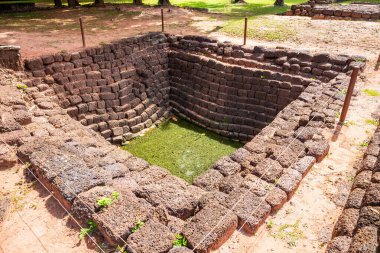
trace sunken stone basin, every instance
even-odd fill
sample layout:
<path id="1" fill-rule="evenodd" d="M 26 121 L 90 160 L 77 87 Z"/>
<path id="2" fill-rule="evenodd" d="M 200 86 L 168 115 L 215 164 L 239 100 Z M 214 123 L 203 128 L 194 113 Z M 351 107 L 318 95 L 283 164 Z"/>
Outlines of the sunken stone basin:
<path id="1" fill-rule="evenodd" d="M 328 151 L 330 145 L 322 133 L 323 129 L 334 127 L 336 113 L 340 110 L 343 98 L 341 91 L 346 87 L 350 70 L 355 62 L 349 57 L 258 47 L 244 47 L 197 36 L 178 36 L 159 33 L 150 33 L 74 53 L 56 54 L 26 60 L 25 67 L 29 79 L 27 93 L 37 107 L 33 114 L 31 125 L 40 127 L 29 130 L 32 134 L 19 143 L 18 156 L 31 164 L 31 169 L 83 225 L 90 219 L 95 221 L 101 234 L 110 245 L 127 246 L 128 252 L 192 252 L 207 252 L 217 248 L 227 240 L 237 227 L 242 227 L 248 233 L 253 234 L 271 212 L 278 210 L 293 194 L 302 178 L 315 163 L 321 161 Z M 239 140 L 246 144 L 230 155 L 221 158 L 191 184 L 169 173 L 166 169 L 153 165 L 122 150 L 117 146 L 153 124 L 159 124 L 173 114 L 227 138 Z M 107 208 L 101 208 L 96 200 L 116 191 L 120 194 L 118 200 Z M 176 233 L 184 235 L 188 241 L 187 247 L 173 248 Z M 135 232 L 131 231 L 140 222 L 146 222 Z"/>

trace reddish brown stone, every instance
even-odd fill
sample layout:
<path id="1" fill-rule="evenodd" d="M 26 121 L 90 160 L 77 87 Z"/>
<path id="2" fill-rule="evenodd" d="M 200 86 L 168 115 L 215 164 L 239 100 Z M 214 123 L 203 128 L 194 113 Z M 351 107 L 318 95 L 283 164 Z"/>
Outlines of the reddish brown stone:
<path id="1" fill-rule="evenodd" d="M 211 203 L 207 205 L 192 218 L 185 226 L 184 230 L 184 234 L 188 241 L 188 246 L 196 252 L 199 253 L 207 253 L 211 250 L 214 250 L 221 246 L 232 234 L 235 230 L 237 228 L 238 220 L 237 216 L 231 212 L 227 208 L 215 203 Z"/>

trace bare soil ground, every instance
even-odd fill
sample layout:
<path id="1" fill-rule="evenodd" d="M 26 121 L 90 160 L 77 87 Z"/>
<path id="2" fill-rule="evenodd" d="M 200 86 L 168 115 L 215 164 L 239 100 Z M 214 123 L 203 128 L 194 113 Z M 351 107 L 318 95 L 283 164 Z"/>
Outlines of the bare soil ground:
<path id="1" fill-rule="evenodd" d="M 356 160 L 360 158 L 365 148 L 360 145 L 370 138 L 376 126 L 366 123 L 378 109 L 380 102 L 378 97 L 371 97 L 363 92 L 353 99 L 348 115 L 348 125 L 344 127 L 337 142 L 331 144 L 330 154 L 305 177 L 293 198 L 277 213 L 268 219 L 268 223 L 260 228 L 256 235 L 250 237 L 237 232 L 217 251 L 221 253 L 282 252 L 323 252 L 335 222 L 339 216 L 355 172 L 353 166 Z M 34 16 L 26 21 L 21 18 L 17 20 L 6 17 L 0 20 L 0 44 L 20 44 L 22 57 L 30 57 L 64 50 L 72 51 L 81 49 L 81 38 L 77 19 L 81 14 L 85 20 L 87 46 L 94 46 L 125 37 L 149 31 L 161 31 L 160 10 L 156 8 L 134 7 L 119 7 L 116 12 L 109 7 L 105 10 L 101 9 L 55 10 L 46 17 Z M 9 170 L 0 170 L 0 220 L 5 219 L 0 226 L 0 253 L 47 252 L 98 252 L 92 244 L 80 243 L 78 237 L 79 229 L 69 221 L 68 216 L 48 194 L 37 184 L 31 185 L 25 182 L 21 167 L 17 166 Z M 370 60 L 364 78 L 357 84 L 358 90 L 369 89 L 380 91 L 380 71 L 374 71 L 374 65 L 380 51 L 380 22 L 321 20 L 315 20 L 305 17 L 265 16 L 256 18 L 264 32 L 268 30 L 268 20 L 285 24 L 286 29 L 293 31 L 290 36 L 267 40 L 253 36 L 248 41 L 248 45 L 259 45 L 283 46 L 314 51 L 366 56 Z M 221 27 L 229 21 L 220 15 L 195 12 L 181 9 L 176 9 L 166 13 L 166 32 L 181 34 L 207 34 L 219 39 L 241 43 L 241 38 L 233 37 Z M 9 210 L 3 215 L 5 209 Z"/>

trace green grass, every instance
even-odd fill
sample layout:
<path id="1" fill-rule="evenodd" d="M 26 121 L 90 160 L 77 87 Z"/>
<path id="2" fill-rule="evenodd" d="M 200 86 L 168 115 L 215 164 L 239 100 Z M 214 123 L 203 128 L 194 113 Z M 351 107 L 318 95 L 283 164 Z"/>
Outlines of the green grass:
<path id="1" fill-rule="evenodd" d="M 371 125 L 378 126 L 379 125 L 379 121 L 375 119 L 366 119 L 365 122 L 366 124 Z"/>
<path id="2" fill-rule="evenodd" d="M 0 27 L 4 29 L 16 30 L 30 32 L 42 32 L 66 30 L 79 31 L 79 24 L 78 17 L 85 17 L 85 28 L 86 32 L 94 33 L 100 30 L 106 30 L 117 25 L 117 22 L 122 20 L 129 19 L 140 14 L 142 12 L 134 11 L 120 12 L 116 10 L 110 10 L 90 8 L 90 9 L 85 8 L 83 9 L 58 9 L 50 11 L 37 11 L 31 12 L 9 13 L 5 13 L 0 16 Z M 104 21 L 110 21 L 113 20 L 115 25 L 104 26 Z"/>
<path id="3" fill-rule="evenodd" d="M 365 89 L 361 92 L 363 92 L 368 95 L 371 96 L 380 96 L 380 93 L 378 91 L 370 89 Z"/>
<path id="4" fill-rule="evenodd" d="M 157 128 L 147 133 L 143 137 L 138 137 L 122 148 L 136 156 L 144 159 L 150 163 L 160 166 L 169 170 L 172 174 L 180 177 L 191 183 L 193 179 L 201 174 L 206 170 L 217 160 L 223 156 L 230 154 L 243 145 L 241 143 L 225 139 L 215 133 L 208 131 L 189 122 L 181 119 L 173 120 L 167 121 Z"/>
<path id="5" fill-rule="evenodd" d="M 286 24 L 279 20 L 275 20 L 269 17 L 262 17 L 259 19 L 248 20 L 247 38 L 254 38 L 262 40 L 273 41 L 283 41 L 287 40 L 291 38 L 296 38 L 297 34 L 295 30 L 290 29 Z M 236 20 L 230 20 L 225 23 L 224 27 L 220 29 L 220 31 L 231 36 L 243 37 L 243 24 L 245 22 L 241 19 Z"/>

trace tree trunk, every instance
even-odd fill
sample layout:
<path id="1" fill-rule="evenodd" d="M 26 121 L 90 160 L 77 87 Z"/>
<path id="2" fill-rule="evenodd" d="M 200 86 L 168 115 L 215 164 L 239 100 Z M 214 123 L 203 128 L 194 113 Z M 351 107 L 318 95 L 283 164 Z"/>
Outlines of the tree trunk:
<path id="1" fill-rule="evenodd" d="M 136 5 L 142 5 L 142 3 L 143 5 L 142 0 L 133 0 L 133 4 Z"/>
<path id="2" fill-rule="evenodd" d="M 62 7 L 63 6 L 62 1 L 63 0 L 54 0 L 54 3 L 55 7 Z"/>
<path id="3" fill-rule="evenodd" d="M 68 7 L 73 8 L 77 7 L 76 6 L 76 0 L 68 0 Z"/>
<path id="4" fill-rule="evenodd" d="M 284 6 L 284 0 L 275 0 L 275 1 L 274 5 L 277 6 Z"/>
<path id="5" fill-rule="evenodd" d="M 170 0 L 159 0 L 158 3 L 159 5 L 164 6 L 171 6 Z"/>

